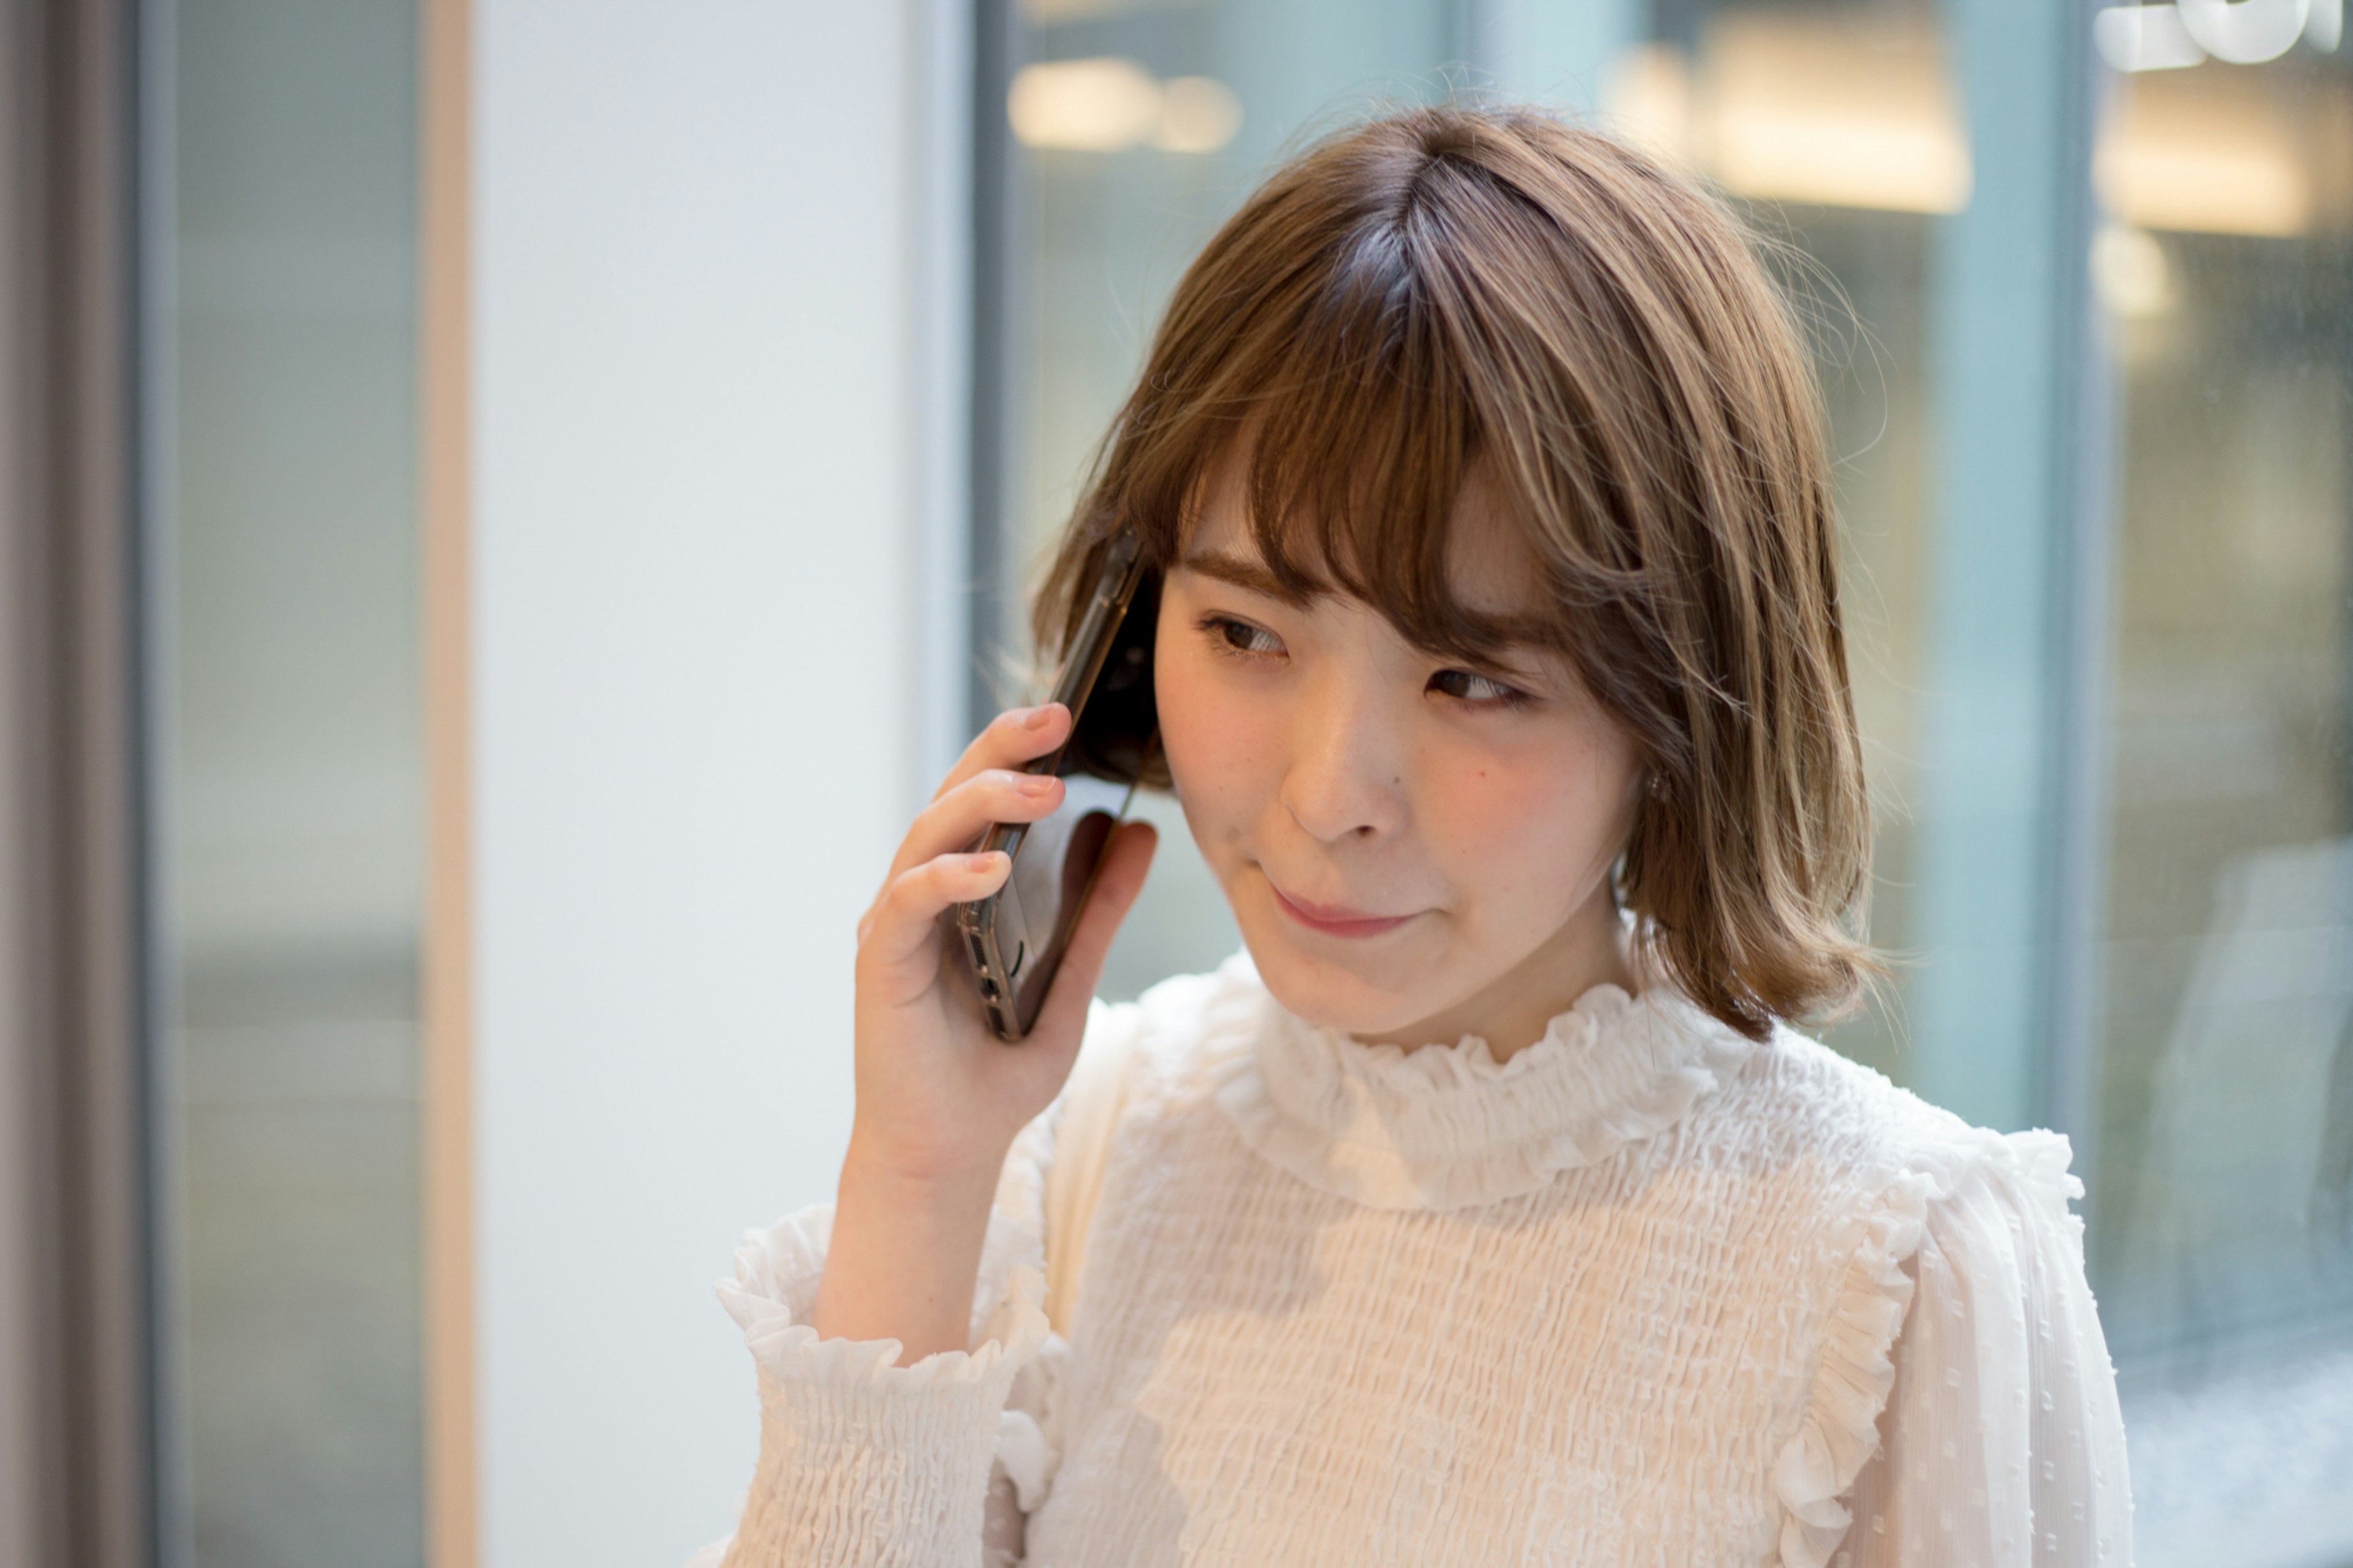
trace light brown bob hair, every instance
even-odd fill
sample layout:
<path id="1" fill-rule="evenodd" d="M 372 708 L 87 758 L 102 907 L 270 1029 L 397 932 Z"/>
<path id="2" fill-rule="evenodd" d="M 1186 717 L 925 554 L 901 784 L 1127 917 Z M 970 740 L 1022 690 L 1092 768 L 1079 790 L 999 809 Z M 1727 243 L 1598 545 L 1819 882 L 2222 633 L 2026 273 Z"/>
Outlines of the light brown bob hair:
<path id="1" fill-rule="evenodd" d="M 1738 223 L 1720 204 L 1620 142 L 1528 110 L 1451 107 L 1403 111 L 1335 134 L 1282 167 L 1213 237 L 1177 285 L 1140 378 L 1107 438 L 1033 607 L 1039 648 L 1064 652 L 1110 538 L 1133 526 L 1155 569 L 1174 562 L 1208 476 L 1228 459 L 1241 463 L 1256 547 L 1281 584 L 1303 598 L 1335 589 L 1380 610 L 1411 643 L 1447 658 L 1488 658 L 1528 634 L 1459 603 L 1448 582 L 1449 527 L 1467 477 L 1491 481 L 1535 552 L 1552 605 L 1542 636 L 1638 745 L 1651 777 L 1617 876 L 1616 896 L 1640 918 L 1643 961 L 1730 1027 L 1761 1038 L 1776 1021 L 1846 1010 L 1877 963 L 1850 930 L 1868 878 L 1870 823 L 1840 614 L 1825 416 L 1799 331 Z"/>

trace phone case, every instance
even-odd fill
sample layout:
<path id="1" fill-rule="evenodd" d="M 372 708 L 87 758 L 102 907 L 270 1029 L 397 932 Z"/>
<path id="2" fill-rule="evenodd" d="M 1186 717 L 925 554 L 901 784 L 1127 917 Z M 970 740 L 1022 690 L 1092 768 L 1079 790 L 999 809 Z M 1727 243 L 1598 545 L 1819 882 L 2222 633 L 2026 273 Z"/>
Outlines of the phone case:
<path id="1" fill-rule="evenodd" d="M 1017 889 L 1021 851 L 1030 834 L 1029 824 L 997 824 L 982 838 L 981 850 L 1002 850 L 1015 858 L 1015 874 L 989 899 L 955 906 L 955 925 L 992 1032 L 1009 1044 L 1023 1039 L 1035 1016 L 1022 1016 L 1025 980 L 1042 1005 L 1071 927 L 1092 894 L 1100 849 L 1074 899 L 1066 892 L 1058 908 L 1057 929 L 1042 934 L 1030 931 Z M 1076 739 L 1089 701 L 1144 574 L 1140 539 L 1131 531 L 1115 537 L 1050 699 L 1066 704 L 1072 715 L 1071 738 L 1054 752 L 1024 765 L 1032 773 L 1058 773 Z M 1123 786 L 1084 774 L 1071 774 L 1065 781 L 1074 795 L 1087 785 L 1105 785 L 1120 792 L 1113 820 L 1124 816 L 1132 781 Z"/>

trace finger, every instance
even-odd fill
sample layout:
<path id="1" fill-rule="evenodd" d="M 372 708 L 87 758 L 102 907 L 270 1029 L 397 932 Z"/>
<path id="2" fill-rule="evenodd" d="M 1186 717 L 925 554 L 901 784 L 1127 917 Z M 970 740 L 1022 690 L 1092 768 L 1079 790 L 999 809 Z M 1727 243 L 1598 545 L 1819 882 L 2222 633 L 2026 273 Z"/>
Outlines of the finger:
<path id="1" fill-rule="evenodd" d="M 951 904 L 976 901 L 998 891 L 1010 873 L 1010 857 L 1001 852 L 943 855 L 896 876 L 872 914 L 860 952 L 860 960 L 892 968 L 923 959 L 926 978 L 936 966 L 934 945 L 939 939 L 939 917 Z"/>
<path id="2" fill-rule="evenodd" d="M 947 853 L 968 850 L 990 826 L 1000 823 L 1033 823 L 1050 816 L 1062 802 L 1066 786 L 1058 777 L 991 768 L 976 774 L 935 798 L 914 820 L 888 873 L 892 879 L 916 865 Z"/>
<path id="3" fill-rule="evenodd" d="M 1058 702 L 1029 708 L 1009 710 L 997 715 L 966 748 L 934 795 L 944 795 L 981 771 L 992 768 L 1014 768 L 1052 752 L 1068 738 L 1071 725 L 1070 710 Z"/>
<path id="4" fill-rule="evenodd" d="M 1058 1039 L 1068 1037 L 1075 1045 L 1115 933 L 1142 889 L 1155 855 L 1157 834 L 1150 823 L 1125 822 L 1113 833 L 1034 1030 Z"/>

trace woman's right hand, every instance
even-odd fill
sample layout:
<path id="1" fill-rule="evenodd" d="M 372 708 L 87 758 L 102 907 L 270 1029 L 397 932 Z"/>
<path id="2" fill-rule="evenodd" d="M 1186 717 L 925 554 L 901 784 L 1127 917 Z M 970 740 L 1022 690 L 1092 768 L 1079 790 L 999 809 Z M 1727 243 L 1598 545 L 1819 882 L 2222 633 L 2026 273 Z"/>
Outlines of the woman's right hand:
<path id="1" fill-rule="evenodd" d="M 1155 840 L 1148 825 L 1125 823 L 1114 834 L 1037 1022 L 1018 1045 L 1000 1041 L 987 1026 L 965 957 L 950 943 L 943 917 L 952 905 L 983 899 L 1001 889 L 1011 868 L 1008 856 L 969 850 L 992 824 L 1042 820 L 1062 803 L 1062 782 L 1019 768 L 1060 745 L 1071 729 L 1068 709 L 1051 704 L 1001 714 L 971 745 L 904 838 L 876 899 L 860 922 L 856 977 L 856 1110 L 823 1280 L 812 1319 L 821 1337 L 902 1340 L 905 1363 L 938 1350 L 965 1348 L 967 1315 L 989 1204 L 1006 1154 L 1019 1130 L 1050 1104 L 1074 1062 L 1092 994 L 1114 931 L 1143 884 Z"/>

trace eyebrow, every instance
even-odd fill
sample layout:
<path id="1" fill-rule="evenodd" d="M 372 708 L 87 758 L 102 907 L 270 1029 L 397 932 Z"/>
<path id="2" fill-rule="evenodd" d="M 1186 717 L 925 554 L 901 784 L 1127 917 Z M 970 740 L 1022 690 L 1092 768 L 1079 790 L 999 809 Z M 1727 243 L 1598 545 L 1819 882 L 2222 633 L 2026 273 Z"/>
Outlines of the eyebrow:
<path id="1" fill-rule="evenodd" d="M 1326 590 L 1314 588 L 1303 593 L 1291 590 L 1268 568 L 1256 560 L 1220 551 L 1203 550 L 1189 552 L 1177 563 L 1178 567 L 1286 604 L 1304 606 L 1325 595 Z M 1516 615 L 1491 616 L 1499 647 L 1492 652 L 1461 655 L 1468 663 L 1482 666 L 1493 673 L 1525 679 L 1529 673 L 1515 667 L 1515 660 L 1540 659 L 1557 652 L 1550 634 L 1553 629 L 1544 616 Z"/>
<path id="2" fill-rule="evenodd" d="M 1270 569 L 1257 561 L 1223 552 L 1202 550 L 1190 552 L 1178 563 L 1181 568 L 1278 601 L 1300 605 L 1322 595 L 1314 592 L 1303 594 L 1285 585 Z"/>

